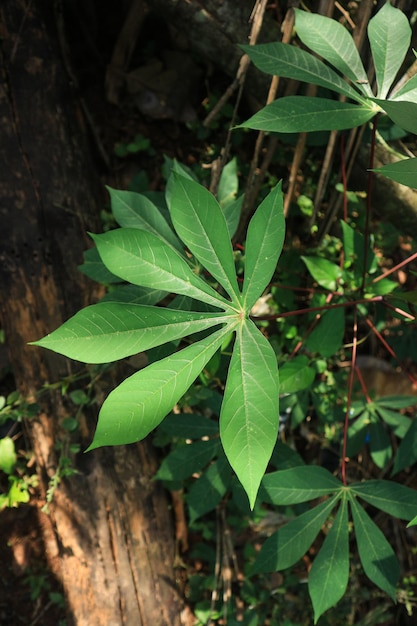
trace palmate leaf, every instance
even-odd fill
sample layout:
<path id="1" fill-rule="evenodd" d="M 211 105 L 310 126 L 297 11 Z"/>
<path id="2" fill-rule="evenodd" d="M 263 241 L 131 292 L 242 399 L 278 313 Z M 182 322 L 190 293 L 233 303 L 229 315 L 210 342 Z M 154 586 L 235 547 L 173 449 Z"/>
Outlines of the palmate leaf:
<path id="1" fill-rule="evenodd" d="M 178 174 L 172 173 L 175 184 L 172 192 L 170 210 L 174 226 L 181 239 L 200 262 L 223 287 L 232 299 L 236 300 L 239 293 L 233 254 L 229 233 L 224 215 L 218 203 L 212 194 L 202 186 Z"/>
<path id="2" fill-rule="evenodd" d="M 131 376 L 114 389 L 106 399 L 101 408 L 97 427 L 93 440 L 88 450 L 107 445 L 118 445 L 136 442 L 147 436 L 163 419 L 184 394 L 210 359 L 221 345 L 230 329 L 222 329 L 178 352 L 150 365 Z"/>
<path id="3" fill-rule="evenodd" d="M 402 11 L 393 7 L 390 2 L 386 2 L 384 5 L 370 21 L 368 25 L 368 35 L 374 63 L 378 88 L 378 98 L 382 99 L 386 98 L 389 90 L 402 64 L 410 46 L 411 36 L 411 28 L 407 18 Z"/>
<path id="4" fill-rule="evenodd" d="M 142 305 L 108 302 L 85 307 L 53 332 L 34 344 L 47 348 L 73 359 L 90 363 L 106 363 L 124 358 L 188 335 L 198 332 L 227 321 L 221 314 L 197 313 Z"/>
<path id="5" fill-rule="evenodd" d="M 398 561 L 391 547 L 381 531 L 362 508 L 353 496 L 350 500 L 350 505 L 353 517 L 354 527 L 360 559 L 365 573 L 372 582 L 384 591 L 394 600 L 396 596 L 396 585 L 398 581 L 400 572 Z"/>
<path id="6" fill-rule="evenodd" d="M 316 623 L 321 615 L 340 600 L 346 591 L 349 577 L 349 527 L 347 499 L 343 498 L 336 516 L 322 546 L 311 567 L 308 580 L 309 592 L 314 607 L 314 622 Z"/>
<path id="7" fill-rule="evenodd" d="M 339 130 L 352 128 L 363 124 L 372 119 L 379 109 L 371 105 L 346 103 L 318 97 L 298 96 L 288 96 L 279 99 L 266 106 L 241 125 L 240 127 L 272 132 L 291 133 L 307 132 L 327 130 Z"/>
<path id="8" fill-rule="evenodd" d="M 245 45 L 241 47 L 248 55 L 257 68 L 266 73 L 317 85 L 339 93 L 359 102 L 363 102 L 363 97 L 334 71 L 313 55 L 297 47 L 278 42 L 273 42 L 254 46 Z"/>
<path id="9" fill-rule="evenodd" d="M 345 76 L 352 80 L 366 96 L 372 96 L 372 92 L 368 83 L 368 78 L 364 68 L 357 48 L 348 30 L 335 20 L 313 13 L 308 13 L 295 9 L 295 22 L 297 34 L 303 43 L 318 55 L 322 57 Z"/>
<path id="10" fill-rule="evenodd" d="M 149 232 L 136 229 L 118 229 L 99 235 L 92 235 L 102 259 L 106 266 L 117 276 L 136 285 L 169 291 L 178 294 L 182 294 L 221 308 L 230 307 L 230 303 L 219 294 L 207 283 L 194 273 L 183 257 L 156 236 Z"/>
<path id="11" fill-rule="evenodd" d="M 247 231 L 245 254 L 245 272 L 242 298 L 244 307 L 247 311 L 252 308 L 267 286 L 273 275 L 283 246 L 285 235 L 285 221 L 283 213 L 283 200 L 280 182 L 269 194 L 260 205 L 251 220 Z"/>
<path id="12" fill-rule="evenodd" d="M 248 243 L 244 299 L 238 286 L 228 224 L 218 203 L 207 190 L 180 174 L 173 173 L 170 179 L 168 204 L 173 222 L 183 242 L 230 296 L 228 300 L 197 274 L 185 255 L 180 254 L 159 232 L 159 227 L 151 228 L 149 214 L 141 228 L 122 228 L 99 235 L 92 235 L 102 262 L 116 278 L 144 289 L 115 297 L 81 311 L 59 329 L 39 342 L 43 346 L 88 362 L 106 362 L 166 344 L 170 355 L 152 363 L 126 380 L 109 395 L 102 406 L 94 439 L 88 450 L 102 446 L 129 444 L 144 438 L 158 425 L 177 403 L 217 351 L 236 331 L 236 339 L 221 414 L 221 438 L 227 456 L 243 485 L 253 508 L 260 482 L 275 445 L 278 428 L 278 370 L 276 356 L 270 344 L 249 318 L 249 307 L 261 294 L 274 272 L 284 237 L 281 190 L 280 185 L 263 201 L 251 221 Z M 139 298 L 155 302 L 165 293 L 173 293 L 188 300 L 185 305 L 173 303 L 165 308 L 132 303 Z M 212 329 L 212 334 L 177 352 L 175 343 L 185 336 L 197 334 Z M 122 220 L 137 225 L 135 215 L 123 214 Z M 198 311 L 188 310 L 195 305 Z M 123 205 L 122 212 L 129 210 Z"/>
<path id="13" fill-rule="evenodd" d="M 251 507 L 254 505 L 260 483 L 275 445 L 278 432 L 279 408 L 278 398 L 279 390 L 277 358 L 270 344 L 251 320 L 243 320 L 237 329 L 236 338 L 226 384 L 220 418 L 220 433 L 223 446 L 228 459 L 248 495 Z"/>

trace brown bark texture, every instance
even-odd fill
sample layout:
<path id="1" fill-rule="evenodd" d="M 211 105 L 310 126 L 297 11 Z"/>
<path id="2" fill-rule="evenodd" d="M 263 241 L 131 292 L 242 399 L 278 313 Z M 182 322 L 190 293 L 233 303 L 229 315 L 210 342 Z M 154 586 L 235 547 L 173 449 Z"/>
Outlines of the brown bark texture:
<path id="1" fill-rule="evenodd" d="M 82 115 L 63 59 L 61 42 L 52 3 L 47 0 L 4 0 L 0 7 L 0 221 L 0 311 L 16 382 L 23 395 L 32 396 L 47 382 L 51 383 L 75 372 L 68 360 L 27 344 L 52 331 L 77 310 L 94 299 L 94 286 L 76 270 L 88 245 L 87 230 L 97 230 L 97 218 L 103 195 L 96 170 L 90 159 L 82 126 Z M 56 492 L 48 515 L 39 512 L 48 561 L 54 573 L 64 586 L 68 609 L 68 623 L 80 626 L 175 626 L 180 624 L 181 602 L 175 587 L 173 564 L 175 551 L 172 524 L 165 494 L 152 479 L 156 464 L 151 446 L 146 442 L 133 446 L 95 451 L 74 456 L 73 463 L 79 474 L 64 479 Z M 57 444 L 66 442 L 60 422 L 74 411 L 57 391 L 41 401 L 42 411 L 28 426 L 37 465 L 43 494 L 59 463 Z M 85 416 L 79 430 L 82 449 L 91 439 L 95 418 Z"/>

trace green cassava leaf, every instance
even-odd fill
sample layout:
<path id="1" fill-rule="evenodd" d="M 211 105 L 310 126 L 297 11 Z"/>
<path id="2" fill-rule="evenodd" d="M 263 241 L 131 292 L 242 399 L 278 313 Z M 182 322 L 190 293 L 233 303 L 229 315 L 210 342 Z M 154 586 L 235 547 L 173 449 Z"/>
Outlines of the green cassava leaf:
<path id="1" fill-rule="evenodd" d="M 314 620 L 316 624 L 321 615 L 340 600 L 346 591 L 349 577 L 349 526 L 347 500 L 343 498 L 336 516 L 320 550 L 314 561 L 310 571 L 308 580 L 309 592 L 314 607 Z"/>
<path id="2" fill-rule="evenodd" d="M 218 439 L 195 441 L 175 448 L 163 460 L 155 476 L 156 479 L 167 481 L 182 481 L 199 472 L 208 464 L 219 450 L 220 444 Z"/>
<path id="3" fill-rule="evenodd" d="M 297 34 L 303 43 L 347 77 L 367 96 L 371 96 L 372 92 L 368 83 L 368 78 L 355 43 L 347 29 L 335 20 L 317 14 L 305 12 L 295 9 L 296 20 L 295 22 Z"/>
<path id="4" fill-rule="evenodd" d="M 146 367 L 125 380 L 108 395 L 100 411 L 98 423 L 94 438 L 88 450 L 107 445 L 118 445 L 136 442 L 147 436 L 162 420 L 184 394 L 210 359 L 221 345 L 230 329 L 222 329 L 200 341 Z"/>
<path id="5" fill-rule="evenodd" d="M 231 483 L 232 477 L 232 471 L 225 455 L 221 455 L 217 460 L 213 462 L 201 476 L 194 482 L 189 491 L 187 501 L 190 514 L 190 522 L 192 523 L 201 516 L 213 510 L 219 503 L 225 494 Z"/>
<path id="6" fill-rule="evenodd" d="M 252 572 L 253 574 L 280 571 L 288 568 L 295 564 L 307 551 L 319 533 L 325 521 L 330 514 L 340 495 L 336 495 L 321 503 L 305 513 L 302 514 L 281 528 L 267 539 L 262 547 L 256 560 Z"/>
<path id="7" fill-rule="evenodd" d="M 0 470 L 7 474 L 12 474 L 15 467 L 17 461 L 17 457 L 14 440 L 10 437 L 5 437 L 0 438 Z"/>
<path id="8" fill-rule="evenodd" d="M 372 459 L 378 468 L 385 468 L 392 458 L 392 450 L 391 441 L 389 436 L 382 423 L 379 421 L 372 421 L 369 427 L 369 432 L 370 438 L 369 445 Z"/>
<path id="9" fill-rule="evenodd" d="M 257 68 L 266 73 L 317 85 L 344 95 L 359 102 L 363 102 L 363 97 L 334 71 L 313 55 L 297 47 L 278 42 L 264 44 L 240 46 L 248 55 Z"/>
<path id="10" fill-rule="evenodd" d="M 325 469 L 319 466 L 299 466 L 288 469 L 269 473 L 262 479 L 262 499 L 273 504 L 281 506 L 290 505 L 308 501 L 333 493 L 341 488 L 342 484 L 329 472 Z"/>
<path id="11" fill-rule="evenodd" d="M 301 96 L 287 96 L 279 99 L 266 106 L 241 125 L 240 127 L 272 132 L 289 133 L 310 132 L 314 131 L 347 129 L 362 125 L 371 119 L 379 110 L 375 107 L 349 103 L 317 97 Z"/>
<path id="12" fill-rule="evenodd" d="M 173 223 L 178 234 L 194 255 L 223 287 L 232 299 L 236 300 L 239 293 L 233 254 L 229 233 L 224 215 L 218 203 L 212 194 L 202 186 L 178 174 L 172 174 L 175 185 L 172 192 L 170 210 Z"/>
<path id="13" fill-rule="evenodd" d="M 417 158 L 409 158 L 396 162 L 387 164 L 371 171 L 377 172 L 390 179 L 398 183 L 417 189 Z"/>
<path id="14" fill-rule="evenodd" d="M 385 99 L 392 84 L 402 64 L 410 46 L 411 36 L 411 28 L 407 18 L 402 11 L 392 6 L 390 2 L 386 2 L 373 18 L 369 21 L 368 28 L 368 35 L 375 68 L 378 90 L 378 98 Z"/>
<path id="15" fill-rule="evenodd" d="M 342 271 L 339 266 L 324 258 L 315 256 L 302 256 L 301 258 L 307 267 L 308 271 L 316 282 L 321 286 L 332 291 L 337 289 L 339 279 L 342 277 Z"/>
<path id="16" fill-rule="evenodd" d="M 237 198 L 238 188 L 237 161 L 234 157 L 230 162 L 226 164 L 222 171 L 220 179 L 217 197 L 225 218 L 229 233 L 230 240 L 234 236 L 239 223 L 243 198 L 243 194 Z"/>
<path id="17" fill-rule="evenodd" d="M 251 220 L 247 231 L 245 254 L 245 273 L 243 291 L 244 308 L 249 311 L 261 295 L 271 279 L 275 271 L 279 256 L 281 252 L 285 235 L 285 221 L 283 213 L 283 200 L 280 182 L 268 195 L 259 206 Z"/>
<path id="18" fill-rule="evenodd" d="M 408 523 L 407 528 L 411 527 L 412 526 L 417 525 L 417 516 L 414 518 Z"/>
<path id="19" fill-rule="evenodd" d="M 417 462 L 417 420 L 414 419 L 411 424 L 410 427 L 405 435 L 403 440 L 397 450 L 392 474 L 394 475 Z"/>
<path id="20" fill-rule="evenodd" d="M 372 582 L 384 591 L 395 601 L 396 595 L 396 585 L 398 581 L 400 572 L 398 561 L 391 547 L 380 530 L 358 503 L 353 496 L 350 500 L 350 504 L 353 517 L 355 533 L 360 559 L 365 573 Z"/>
<path id="21" fill-rule="evenodd" d="M 384 407 L 390 409 L 402 409 L 410 407 L 417 403 L 417 396 L 408 395 L 408 396 L 399 395 L 397 396 L 384 396 L 375 401 L 377 408 Z"/>
<path id="22" fill-rule="evenodd" d="M 220 308 L 229 307 L 230 303 L 193 272 L 183 257 L 155 235 L 147 231 L 135 229 L 118 229 L 99 235 L 92 235 L 102 259 L 106 266 L 116 275 L 136 285 L 158 289 L 188 296 Z"/>
<path id="23" fill-rule="evenodd" d="M 378 99 L 374 99 L 372 100 L 382 108 L 387 114 L 391 120 L 401 128 L 410 133 L 417 134 L 417 103 L 414 102 L 404 101 L 384 100 Z"/>
<path id="24" fill-rule="evenodd" d="M 237 161 L 234 156 L 224 167 L 221 173 L 217 194 L 217 199 L 221 208 L 224 209 L 224 207 L 234 203 L 236 199 L 239 185 L 237 171 Z"/>
<path id="25" fill-rule="evenodd" d="M 407 432 L 412 422 L 412 420 L 406 416 L 400 413 L 386 408 L 382 405 L 380 405 L 378 399 L 375 403 L 375 408 L 378 414 L 390 428 L 397 437 L 403 438 Z"/>
<path id="26" fill-rule="evenodd" d="M 318 353 L 324 357 L 329 357 L 335 355 L 342 346 L 345 330 L 345 312 L 343 307 L 328 309 L 330 310 L 324 312 L 316 325 L 308 337 L 305 343 L 308 350 L 313 353 Z"/>
<path id="27" fill-rule="evenodd" d="M 118 360 L 211 327 L 227 321 L 227 319 L 218 314 L 181 311 L 158 307 L 124 303 L 105 302 L 87 307 L 78 312 L 55 331 L 33 344 L 52 350 L 73 359 L 89 363 L 105 363 Z"/>
<path id="28" fill-rule="evenodd" d="M 142 287 L 130 284 L 124 284 L 112 288 L 101 298 L 100 303 L 109 302 L 114 302 L 135 304 L 152 305 L 156 304 L 168 295 L 166 291 Z"/>
<path id="29" fill-rule="evenodd" d="M 392 100 L 399 100 L 397 101 L 403 100 L 411 102 L 416 102 L 417 96 L 417 75 L 414 75 L 400 88 L 391 95 L 390 98 Z"/>
<path id="30" fill-rule="evenodd" d="M 78 267 L 81 272 L 93 280 L 100 283 L 110 285 L 108 284 L 120 283 L 121 279 L 109 271 L 102 261 L 98 252 L 97 248 L 92 248 L 84 251 L 84 263 Z"/>
<path id="31" fill-rule="evenodd" d="M 107 187 L 111 200 L 111 206 L 114 217 L 119 225 L 124 228 L 136 228 L 148 231 L 159 237 L 178 251 L 183 253 L 183 246 L 157 207 L 144 195 L 129 191 L 117 190 Z"/>
<path id="32" fill-rule="evenodd" d="M 316 375 L 315 369 L 309 365 L 309 361 L 307 357 L 303 355 L 299 355 L 286 362 L 280 368 L 280 395 L 285 394 L 294 393 L 309 388 L 312 384 Z"/>
<path id="33" fill-rule="evenodd" d="M 372 505 L 387 513 L 393 517 L 403 519 L 408 521 L 417 514 L 417 491 L 395 482 L 384 480 L 368 480 L 364 482 L 350 485 L 350 491 Z"/>
<path id="34" fill-rule="evenodd" d="M 219 429 L 218 422 L 203 415 L 188 413 L 172 413 L 165 418 L 160 427 L 163 431 L 176 438 L 193 439 L 200 439 L 209 436 L 218 435 Z"/>
<path id="35" fill-rule="evenodd" d="M 220 433 L 223 446 L 227 457 L 248 495 L 251 507 L 254 505 L 260 482 L 263 476 L 277 439 L 279 414 L 278 399 L 279 392 L 277 359 L 271 345 L 250 320 L 242 320 L 237 330 L 234 348 L 227 379 L 220 419 Z"/>

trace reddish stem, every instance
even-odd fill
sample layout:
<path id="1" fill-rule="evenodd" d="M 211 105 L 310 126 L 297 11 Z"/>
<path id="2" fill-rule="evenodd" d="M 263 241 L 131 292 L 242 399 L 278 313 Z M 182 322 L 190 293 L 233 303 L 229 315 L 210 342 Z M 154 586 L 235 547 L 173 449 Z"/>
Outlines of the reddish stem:
<path id="1" fill-rule="evenodd" d="M 347 404 L 344 424 L 343 437 L 342 455 L 341 472 L 343 484 L 347 486 L 346 465 L 348 460 L 346 455 L 347 449 L 348 432 L 349 424 L 350 411 L 355 370 L 356 364 L 357 342 L 357 309 L 355 305 L 354 312 L 353 337 L 352 348 L 352 364 L 349 378 L 349 382 Z"/>

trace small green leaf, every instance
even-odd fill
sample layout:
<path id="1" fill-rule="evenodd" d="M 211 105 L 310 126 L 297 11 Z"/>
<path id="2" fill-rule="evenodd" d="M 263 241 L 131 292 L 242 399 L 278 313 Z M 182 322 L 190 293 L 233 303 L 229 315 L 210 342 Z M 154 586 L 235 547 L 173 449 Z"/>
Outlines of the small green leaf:
<path id="1" fill-rule="evenodd" d="M 155 476 L 158 480 L 169 481 L 181 481 L 187 479 L 195 473 L 200 472 L 211 460 L 215 455 L 219 449 L 220 443 L 218 439 L 198 441 L 189 444 L 185 444 L 177 447 L 166 456 L 162 462 Z"/>
<path id="2" fill-rule="evenodd" d="M 331 309 L 323 313 L 318 323 L 314 328 L 308 337 L 305 343 L 307 350 L 313 353 L 317 353 L 326 358 L 335 355 L 342 345 L 345 331 L 345 310 L 341 307 Z"/>
<path id="3" fill-rule="evenodd" d="M 231 483 L 232 475 L 232 471 L 225 455 L 221 455 L 215 462 L 211 464 L 208 468 L 192 485 L 188 493 L 188 506 L 190 514 L 190 522 L 192 523 L 201 516 L 213 510 L 219 503 L 225 494 Z"/>
<path id="4" fill-rule="evenodd" d="M 412 526 L 417 525 L 417 516 L 414 518 L 408 523 L 407 528 L 411 527 Z"/>
<path id="5" fill-rule="evenodd" d="M 170 211 L 175 230 L 194 255 L 211 274 L 223 287 L 233 300 L 240 293 L 238 287 L 232 247 L 226 222 L 224 215 L 218 203 L 212 194 L 201 185 L 182 176 L 174 173 L 172 177 L 175 184 L 172 191 Z"/>
<path id="6" fill-rule="evenodd" d="M 366 575 L 373 583 L 384 591 L 395 601 L 396 595 L 396 587 L 399 577 L 400 571 L 398 561 L 391 547 L 380 530 L 358 503 L 353 496 L 350 500 L 355 532 L 360 559 Z"/>
<path id="7" fill-rule="evenodd" d="M 15 451 L 15 447 L 13 439 L 9 437 L 0 438 L 0 469 L 7 474 L 12 474 L 13 471 L 16 464 L 17 456 Z"/>
<path id="8" fill-rule="evenodd" d="M 78 267 L 81 272 L 96 282 L 104 284 L 112 284 L 121 282 L 120 278 L 109 271 L 101 259 L 99 254 L 97 248 L 92 248 L 84 251 L 84 263 Z"/>
<path id="9" fill-rule="evenodd" d="M 283 213 L 283 200 L 280 182 L 268 195 L 259 206 L 251 220 L 247 232 L 245 252 L 245 273 L 243 291 L 243 298 L 245 310 L 250 310 L 261 295 L 271 279 L 275 271 L 279 256 L 281 252 L 285 235 L 285 221 Z"/>
<path id="10" fill-rule="evenodd" d="M 322 257 L 310 256 L 302 256 L 301 258 L 307 267 L 308 271 L 316 282 L 321 286 L 332 291 L 336 291 L 338 284 L 338 282 L 342 276 L 342 271 L 339 266 Z"/>
<path id="11" fill-rule="evenodd" d="M 370 439 L 370 443 L 369 445 L 372 459 L 379 469 L 387 466 L 392 457 L 392 452 L 391 441 L 383 425 L 380 421 L 372 421 L 369 428 Z"/>
<path id="12" fill-rule="evenodd" d="M 368 83 L 368 77 L 362 63 L 358 50 L 352 37 L 346 28 L 335 20 L 313 13 L 309 13 L 295 9 L 297 34 L 303 43 L 337 69 L 343 75 L 351 79 L 365 95 L 371 96 L 372 92 Z"/>
<path id="13" fill-rule="evenodd" d="M 280 395 L 294 393 L 302 390 L 307 389 L 311 386 L 316 376 L 316 372 L 314 368 L 310 367 L 308 359 L 304 355 L 300 355 L 293 358 L 280 367 Z"/>
<path id="14" fill-rule="evenodd" d="M 218 422 L 199 414 L 185 413 L 172 413 L 165 418 L 160 427 L 165 432 L 176 438 L 193 439 L 199 439 L 203 437 L 210 436 L 218 434 L 219 430 Z"/>
<path id="15" fill-rule="evenodd" d="M 417 462 L 417 420 L 414 419 L 409 429 L 405 435 L 403 440 L 397 450 L 392 474 L 394 475 Z"/>
<path id="16" fill-rule="evenodd" d="M 277 42 L 262 44 L 240 46 L 248 55 L 258 69 L 269 74 L 317 85 L 344 95 L 352 99 L 359 101 L 363 100 L 358 91 L 352 87 L 334 71 L 313 55 L 295 46 Z"/>
<path id="17" fill-rule="evenodd" d="M 347 502 L 344 497 L 330 529 L 318 554 L 315 558 L 309 574 L 308 582 L 309 592 L 314 608 L 314 622 L 317 623 L 318 619 L 326 610 L 335 605 L 342 597 L 346 590 L 349 578 L 349 526 Z"/>
<path id="18" fill-rule="evenodd" d="M 277 359 L 270 344 L 251 320 L 243 320 L 238 329 L 227 379 L 220 419 L 220 434 L 225 453 L 247 494 L 252 508 L 253 508 L 260 483 L 275 445 L 278 432 L 279 408 L 278 396 L 279 392 Z"/>
<path id="19" fill-rule="evenodd" d="M 224 207 L 234 203 L 235 202 L 239 186 L 237 172 L 237 161 L 235 157 L 225 165 L 221 173 L 217 194 L 217 199 L 223 211 Z"/>
<path id="20" fill-rule="evenodd" d="M 220 347 L 230 329 L 223 329 L 198 342 L 143 369 L 131 376 L 114 389 L 106 399 L 100 411 L 98 423 L 94 438 L 88 450 L 107 445 L 119 445 L 136 442 L 147 436 L 162 420 L 184 394 L 213 355 Z"/>
<path id="21" fill-rule="evenodd" d="M 350 491 L 374 506 L 394 517 L 409 521 L 413 516 L 417 514 L 417 491 L 395 482 L 383 480 L 367 480 L 367 482 L 351 484 Z"/>
<path id="22" fill-rule="evenodd" d="M 399 89 L 389 98 L 395 101 L 396 100 L 404 100 L 414 102 L 416 102 L 417 94 L 417 75 L 414 75 Z"/>
<path id="23" fill-rule="evenodd" d="M 241 125 L 240 127 L 272 132 L 291 133 L 307 132 L 327 130 L 341 130 L 360 126 L 370 120 L 377 113 L 378 109 L 368 106 L 315 97 L 301 96 L 288 96 L 279 99 L 266 106 Z"/>
<path id="24" fill-rule="evenodd" d="M 182 253 L 183 251 L 183 246 L 156 206 L 144 195 L 129 191 L 117 190 L 107 187 L 111 200 L 111 206 L 114 217 L 120 226 L 126 228 L 137 228 L 151 232 Z"/>
<path id="25" fill-rule="evenodd" d="M 396 162 L 387 164 L 371 171 L 377 172 L 398 183 L 417 189 L 417 158 L 409 158 Z M 417 133 L 417 126 L 416 131 Z"/>
<path id="26" fill-rule="evenodd" d="M 302 558 L 318 535 L 325 521 L 330 514 L 340 495 L 336 495 L 331 498 L 321 503 L 312 509 L 302 514 L 295 519 L 284 526 L 265 541 L 255 562 L 252 572 L 253 574 L 280 571 L 289 568 Z"/>
<path id="27" fill-rule="evenodd" d="M 402 64 L 410 46 L 411 36 L 411 28 L 407 18 L 402 11 L 392 6 L 390 2 L 386 2 L 373 18 L 369 21 L 368 28 L 368 35 L 375 68 L 376 76 L 378 87 L 378 98 L 385 99 L 392 84 Z"/>
<path id="28" fill-rule="evenodd" d="M 407 432 L 412 422 L 412 420 L 401 413 L 390 410 L 379 404 L 379 402 L 375 401 L 376 410 L 378 414 L 390 428 L 397 437 L 403 438 Z"/>
<path id="29" fill-rule="evenodd" d="M 115 361 L 214 326 L 228 321 L 219 314 L 178 311 L 167 308 L 123 303 L 106 302 L 90 306 L 81 310 L 52 333 L 31 345 L 44 347 L 76 360 L 89 363 L 105 363 Z"/>
<path id="30" fill-rule="evenodd" d="M 342 484 L 332 474 L 322 467 L 316 466 L 299 466 L 290 469 L 269 473 L 263 478 L 262 485 L 262 498 L 266 501 L 276 505 L 282 506 L 295 504 L 312 500 L 333 493 L 343 487 Z"/>
<path id="31" fill-rule="evenodd" d="M 159 238 L 151 233 L 146 231 L 135 229 L 118 229 L 99 235 L 92 235 L 102 259 L 106 266 L 116 275 L 123 279 L 136 285 L 182 294 L 221 308 L 230 307 L 230 303 L 221 296 L 198 276 L 192 270 L 183 257 Z"/>

